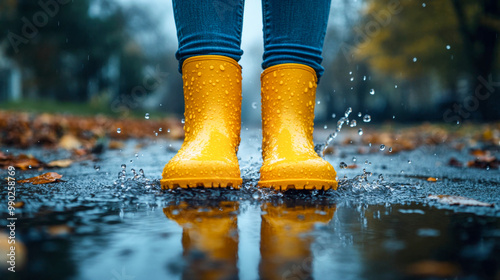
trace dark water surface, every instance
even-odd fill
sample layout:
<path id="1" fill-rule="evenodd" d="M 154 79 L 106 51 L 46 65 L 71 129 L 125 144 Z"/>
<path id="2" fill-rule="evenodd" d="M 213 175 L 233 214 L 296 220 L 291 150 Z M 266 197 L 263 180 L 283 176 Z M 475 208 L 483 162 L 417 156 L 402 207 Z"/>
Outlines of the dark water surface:
<path id="1" fill-rule="evenodd" d="M 467 154 L 443 147 L 422 147 L 414 151 L 388 156 L 380 154 L 359 155 L 356 148 L 339 148 L 343 152 L 325 157 L 336 167 L 341 181 L 339 190 L 325 193 L 290 192 L 283 194 L 255 189 L 261 160 L 258 150 L 260 143 L 256 129 L 243 132 L 243 140 L 239 154 L 244 183 L 242 190 L 191 190 L 161 191 L 159 185 L 162 168 L 180 146 L 181 141 L 156 143 L 128 141 L 122 150 L 105 151 L 96 161 L 77 162 L 68 168 L 52 170 L 63 175 L 64 182 L 44 185 L 18 184 L 16 200 L 25 202 L 24 207 L 16 210 L 16 240 L 24 245 L 24 251 L 18 250 L 16 272 L 8 272 L 2 256 L 0 279 L 324 279 L 500 279 L 500 171 L 448 167 L 446 163 L 451 156 L 466 161 Z M 460 195 L 495 204 L 491 207 L 449 206 L 427 198 L 430 194 Z M 2 243 L 5 243 L 7 219 L 7 183 L 2 179 L 1 186 Z M 66 152 L 35 149 L 28 152 L 46 161 L 68 157 Z M 18 179 L 39 175 L 39 171 L 17 171 Z M 357 163 L 358 169 L 338 169 L 341 161 L 348 164 Z M 144 170 L 145 177 L 132 175 L 131 168 Z M 125 177 L 118 177 L 122 164 L 127 164 Z M 438 182 L 427 182 L 427 177 L 439 177 Z M 11 149 L 9 153 L 27 152 Z"/>

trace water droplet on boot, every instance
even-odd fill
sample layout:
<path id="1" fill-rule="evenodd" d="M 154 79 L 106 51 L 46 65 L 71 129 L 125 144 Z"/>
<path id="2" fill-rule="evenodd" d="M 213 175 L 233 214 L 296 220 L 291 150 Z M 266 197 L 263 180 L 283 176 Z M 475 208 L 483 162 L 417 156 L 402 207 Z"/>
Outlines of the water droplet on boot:
<path id="1" fill-rule="evenodd" d="M 363 117 L 363 121 L 366 122 L 370 122 L 371 120 L 371 116 L 367 114 Z"/>
<path id="2" fill-rule="evenodd" d="M 373 89 L 370 90 L 370 95 L 374 95 L 375 94 L 375 90 Z"/>
<path id="3" fill-rule="evenodd" d="M 120 134 L 121 132 L 121 128 L 117 128 L 117 133 Z"/>
<path id="4" fill-rule="evenodd" d="M 363 135 L 363 131 L 361 127 L 358 131 L 358 135 Z"/>
<path id="5" fill-rule="evenodd" d="M 146 113 L 145 115 L 145 119 L 149 119 L 150 117 L 149 113 Z"/>
<path id="6" fill-rule="evenodd" d="M 356 127 L 357 123 L 356 120 L 352 120 L 350 123 L 350 127 Z"/>
<path id="7" fill-rule="evenodd" d="M 380 147 L 380 151 L 384 151 L 386 147 L 384 144 L 381 144 Z"/>

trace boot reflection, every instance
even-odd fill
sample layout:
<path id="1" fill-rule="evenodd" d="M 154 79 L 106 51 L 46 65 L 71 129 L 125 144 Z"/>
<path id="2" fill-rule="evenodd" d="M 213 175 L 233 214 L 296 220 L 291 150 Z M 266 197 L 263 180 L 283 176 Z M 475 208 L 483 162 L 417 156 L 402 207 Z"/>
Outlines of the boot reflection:
<path id="1" fill-rule="evenodd" d="M 271 203 L 267 203 L 262 206 L 261 242 L 260 244 L 261 260 L 259 269 L 261 279 L 312 279 L 312 263 L 313 259 L 310 247 L 313 240 L 312 236 L 307 234 L 313 230 L 315 223 L 328 223 L 332 218 L 336 209 L 335 205 L 315 205 L 311 204 L 307 205 L 274 205 Z"/>
<path id="2" fill-rule="evenodd" d="M 178 223 L 183 229 L 182 241 L 184 257 L 187 263 L 183 273 L 183 279 L 238 279 L 237 259 L 238 261 L 238 242 L 237 219 L 238 206 L 237 202 L 231 202 L 227 201 L 209 205 L 189 205 L 185 202 L 175 205 L 168 206 L 163 209 L 165 215 L 170 219 Z"/>

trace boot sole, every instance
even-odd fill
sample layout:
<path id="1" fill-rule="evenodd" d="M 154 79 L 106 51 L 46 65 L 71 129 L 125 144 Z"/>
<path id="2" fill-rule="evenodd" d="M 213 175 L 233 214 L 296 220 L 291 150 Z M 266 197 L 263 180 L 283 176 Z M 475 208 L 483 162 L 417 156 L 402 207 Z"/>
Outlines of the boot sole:
<path id="1" fill-rule="evenodd" d="M 239 189 L 242 184 L 242 178 L 193 178 L 191 179 L 160 179 L 162 189 L 168 189 L 181 188 L 185 189 L 196 188 L 228 188 Z"/>
<path id="2" fill-rule="evenodd" d="M 304 179 L 288 179 L 284 180 L 275 180 L 259 181 L 258 184 L 259 187 L 269 188 L 277 190 L 284 191 L 292 189 L 303 190 L 328 190 L 330 189 L 337 190 L 338 186 L 338 182 L 334 180 L 318 180 L 310 179 L 312 180 Z"/>

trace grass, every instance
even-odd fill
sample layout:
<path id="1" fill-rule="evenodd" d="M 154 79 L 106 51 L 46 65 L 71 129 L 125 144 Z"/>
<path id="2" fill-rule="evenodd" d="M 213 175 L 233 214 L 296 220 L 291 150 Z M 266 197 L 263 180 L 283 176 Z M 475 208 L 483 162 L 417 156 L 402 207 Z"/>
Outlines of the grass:
<path id="1" fill-rule="evenodd" d="M 23 100 L 21 101 L 0 102 L 0 110 L 34 113 L 66 114 L 82 116 L 92 116 L 98 114 L 113 117 L 120 117 L 143 118 L 148 111 L 140 109 L 131 110 L 125 116 L 123 112 L 114 112 L 109 105 L 85 103 L 66 102 L 62 102 L 50 100 Z M 156 111 L 151 113 L 151 118 L 160 118 L 170 116 L 165 112 L 160 112 Z"/>

